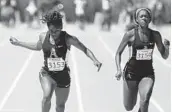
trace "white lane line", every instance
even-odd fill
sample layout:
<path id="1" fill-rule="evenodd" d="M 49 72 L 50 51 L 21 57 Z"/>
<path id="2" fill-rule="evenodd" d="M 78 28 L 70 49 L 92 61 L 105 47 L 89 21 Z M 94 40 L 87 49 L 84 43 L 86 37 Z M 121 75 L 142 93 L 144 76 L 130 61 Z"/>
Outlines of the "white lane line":
<path id="1" fill-rule="evenodd" d="M 103 45 L 106 49 L 111 55 L 113 58 L 114 60 L 114 53 L 102 39 L 99 35 L 98 39 Z M 159 111 L 160 112 L 164 112 L 164 111 L 161 106 L 157 103 L 157 101 L 152 98 L 154 97 L 151 97 L 150 101 Z M 124 67 L 124 63 L 121 62 L 122 67 Z"/>
<path id="2" fill-rule="evenodd" d="M 158 101 L 156 101 L 152 98 L 151 97 L 150 101 L 159 111 L 160 112 L 165 112 L 162 108 L 157 102 Z"/>
<path id="3" fill-rule="evenodd" d="M 33 56 L 34 52 L 32 51 L 27 59 L 24 64 L 19 73 L 13 82 L 10 88 L 6 94 L 5 95 L 1 103 L 0 104 L 0 110 L 1 112 L 3 108 L 8 99 L 12 93 L 16 86 L 19 80 L 23 74 L 27 67 L 29 63 Z"/>
<path id="4" fill-rule="evenodd" d="M 1 112 L 24 112 L 24 109 L 4 109 L 0 111 Z"/>
<path id="5" fill-rule="evenodd" d="M 78 72 L 77 65 L 75 57 L 75 48 L 73 49 L 71 49 L 71 57 L 73 66 L 73 70 L 75 79 L 75 83 L 76 87 L 77 96 L 79 108 L 78 112 L 79 111 L 80 112 L 84 112 L 84 110 L 82 100 L 81 90 L 80 87 L 81 89 L 79 80 L 78 76 Z"/>

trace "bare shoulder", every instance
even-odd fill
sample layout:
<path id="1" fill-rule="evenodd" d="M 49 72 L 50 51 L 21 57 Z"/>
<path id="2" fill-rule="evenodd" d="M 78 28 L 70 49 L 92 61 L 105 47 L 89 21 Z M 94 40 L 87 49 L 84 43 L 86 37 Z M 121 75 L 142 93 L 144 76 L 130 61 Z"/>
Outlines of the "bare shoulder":
<path id="1" fill-rule="evenodd" d="M 154 37 L 161 36 L 160 32 L 155 30 L 150 29 Z"/>
<path id="2" fill-rule="evenodd" d="M 65 37 L 66 43 L 68 47 L 69 49 L 70 47 L 74 42 L 76 37 L 71 35 L 70 34 L 66 32 L 66 36 Z"/>
<path id="3" fill-rule="evenodd" d="M 131 42 L 134 41 L 135 35 L 134 37 L 135 33 L 135 29 L 133 29 L 131 30 L 126 32 L 124 36 L 125 39 Z"/>
<path id="4" fill-rule="evenodd" d="M 66 32 L 66 38 L 67 40 L 74 39 L 76 37 Z"/>
<path id="5" fill-rule="evenodd" d="M 127 31 L 126 34 L 129 38 L 130 37 L 134 36 L 135 30 L 136 29 L 134 29 Z"/>
<path id="6" fill-rule="evenodd" d="M 150 29 L 152 33 L 152 37 L 155 42 L 158 41 L 162 40 L 161 39 L 161 35 L 159 31 L 154 30 Z"/>
<path id="7" fill-rule="evenodd" d="M 48 32 L 42 32 L 41 34 L 40 32 L 39 39 L 42 43 L 43 43 L 46 36 L 46 33 Z"/>
<path id="8" fill-rule="evenodd" d="M 72 42 L 71 41 L 77 40 L 77 38 L 75 36 L 71 35 L 66 32 L 66 37 L 65 35 L 66 41 L 68 44 Z"/>

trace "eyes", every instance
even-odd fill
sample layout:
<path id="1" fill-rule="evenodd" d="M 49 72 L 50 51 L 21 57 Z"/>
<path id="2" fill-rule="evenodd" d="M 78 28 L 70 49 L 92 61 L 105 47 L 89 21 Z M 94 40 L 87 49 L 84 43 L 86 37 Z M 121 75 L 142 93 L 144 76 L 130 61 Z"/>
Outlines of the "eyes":
<path id="1" fill-rule="evenodd" d="M 145 11 L 140 11 L 138 17 L 139 18 L 143 18 L 150 19 L 150 15 Z"/>
<path id="2" fill-rule="evenodd" d="M 48 27 L 51 34 L 55 34 L 60 32 L 61 30 L 60 26 L 59 28 L 58 28 L 53 25 L 51 25 Z"/>
<path id="3" fill-rule="evenodd" d="M 145 15 L 141 14 L 143 15 L 139 15 L 139 18 L 144 18 L 149 19 L 150 18 L 149 15 Z"/>
<path id="4" fill-rule="evenodd" d="M 54 29 L 56 30 L 53 29 L 49 31 L 51 32 L 49 33 L 54 34 L 58 33 L 62 30 L 60 29 Z"/>

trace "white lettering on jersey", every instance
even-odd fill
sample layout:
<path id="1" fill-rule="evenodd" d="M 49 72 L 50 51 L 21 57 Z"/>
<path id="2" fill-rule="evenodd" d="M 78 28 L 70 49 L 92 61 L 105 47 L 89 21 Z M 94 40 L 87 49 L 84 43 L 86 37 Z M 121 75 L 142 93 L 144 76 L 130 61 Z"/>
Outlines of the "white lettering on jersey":
<path id="1" fill-rule="evenodd" d="M 58 57 L 56 53 L 54 48 L 52 48 L 51 51 L 50 58 L 47 58 L 47 62 L 49 70 L 50 71 L 62 71 L 65 67 L 65 61 L 61 58 L 63 57 Z"/>

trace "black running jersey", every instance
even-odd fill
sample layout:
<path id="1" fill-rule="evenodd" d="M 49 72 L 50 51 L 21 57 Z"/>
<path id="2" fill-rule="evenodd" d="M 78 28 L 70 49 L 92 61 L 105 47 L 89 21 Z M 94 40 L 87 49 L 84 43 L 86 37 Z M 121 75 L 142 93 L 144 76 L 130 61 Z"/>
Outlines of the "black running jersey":
<path id="1" fill-rule="evenodd" d="M 48 31 L 47 33 L 44 41 L 42 46 L 44 57 L 44 68 L 45 70 L 54 72 L 63 71 L 66 67 L 67 66 L 66 59 L 67 52 L 68 48 L 66 42 L 66 34 L 68 34 L 64 31 L 61 31 L 59 38 L 59 40 L 55 40 L 55 44 L 54 45 L 50 43 L 50 34 Z"/>
<path id="2" fill-rule="evenodd" d="M 132 59 L 134 59 L 138 61 L 152 61 L 152 55 L 154 47 L 154 43 L 155 44 L 153 40 L 152 31 L 150 35 L 150 40 L 147 42 L 143 42 L 141 41 L 138 33 L 138 29 L 136 27 L 135 32 L 135 39 L 133 44 L 132 45 Z"/>
<path id="3" fill-rule="evenodd" d="M 154 48 L 155 42 L 154 44 L 153 37 L 152 33 L 151 31 L 150 37 L 148 42 L 142 42 L 140 39 L 138 32 L 138 28 L 136 28 L 135 31 L 135 39 L 133 43 L 131 44 L 132 50 L 132 57 L 130 58 L 128 63 L 130 71 L 134 72 L 135 73 L 152 73 L 153 69 L 152 62 L 152 56 Z"/>

